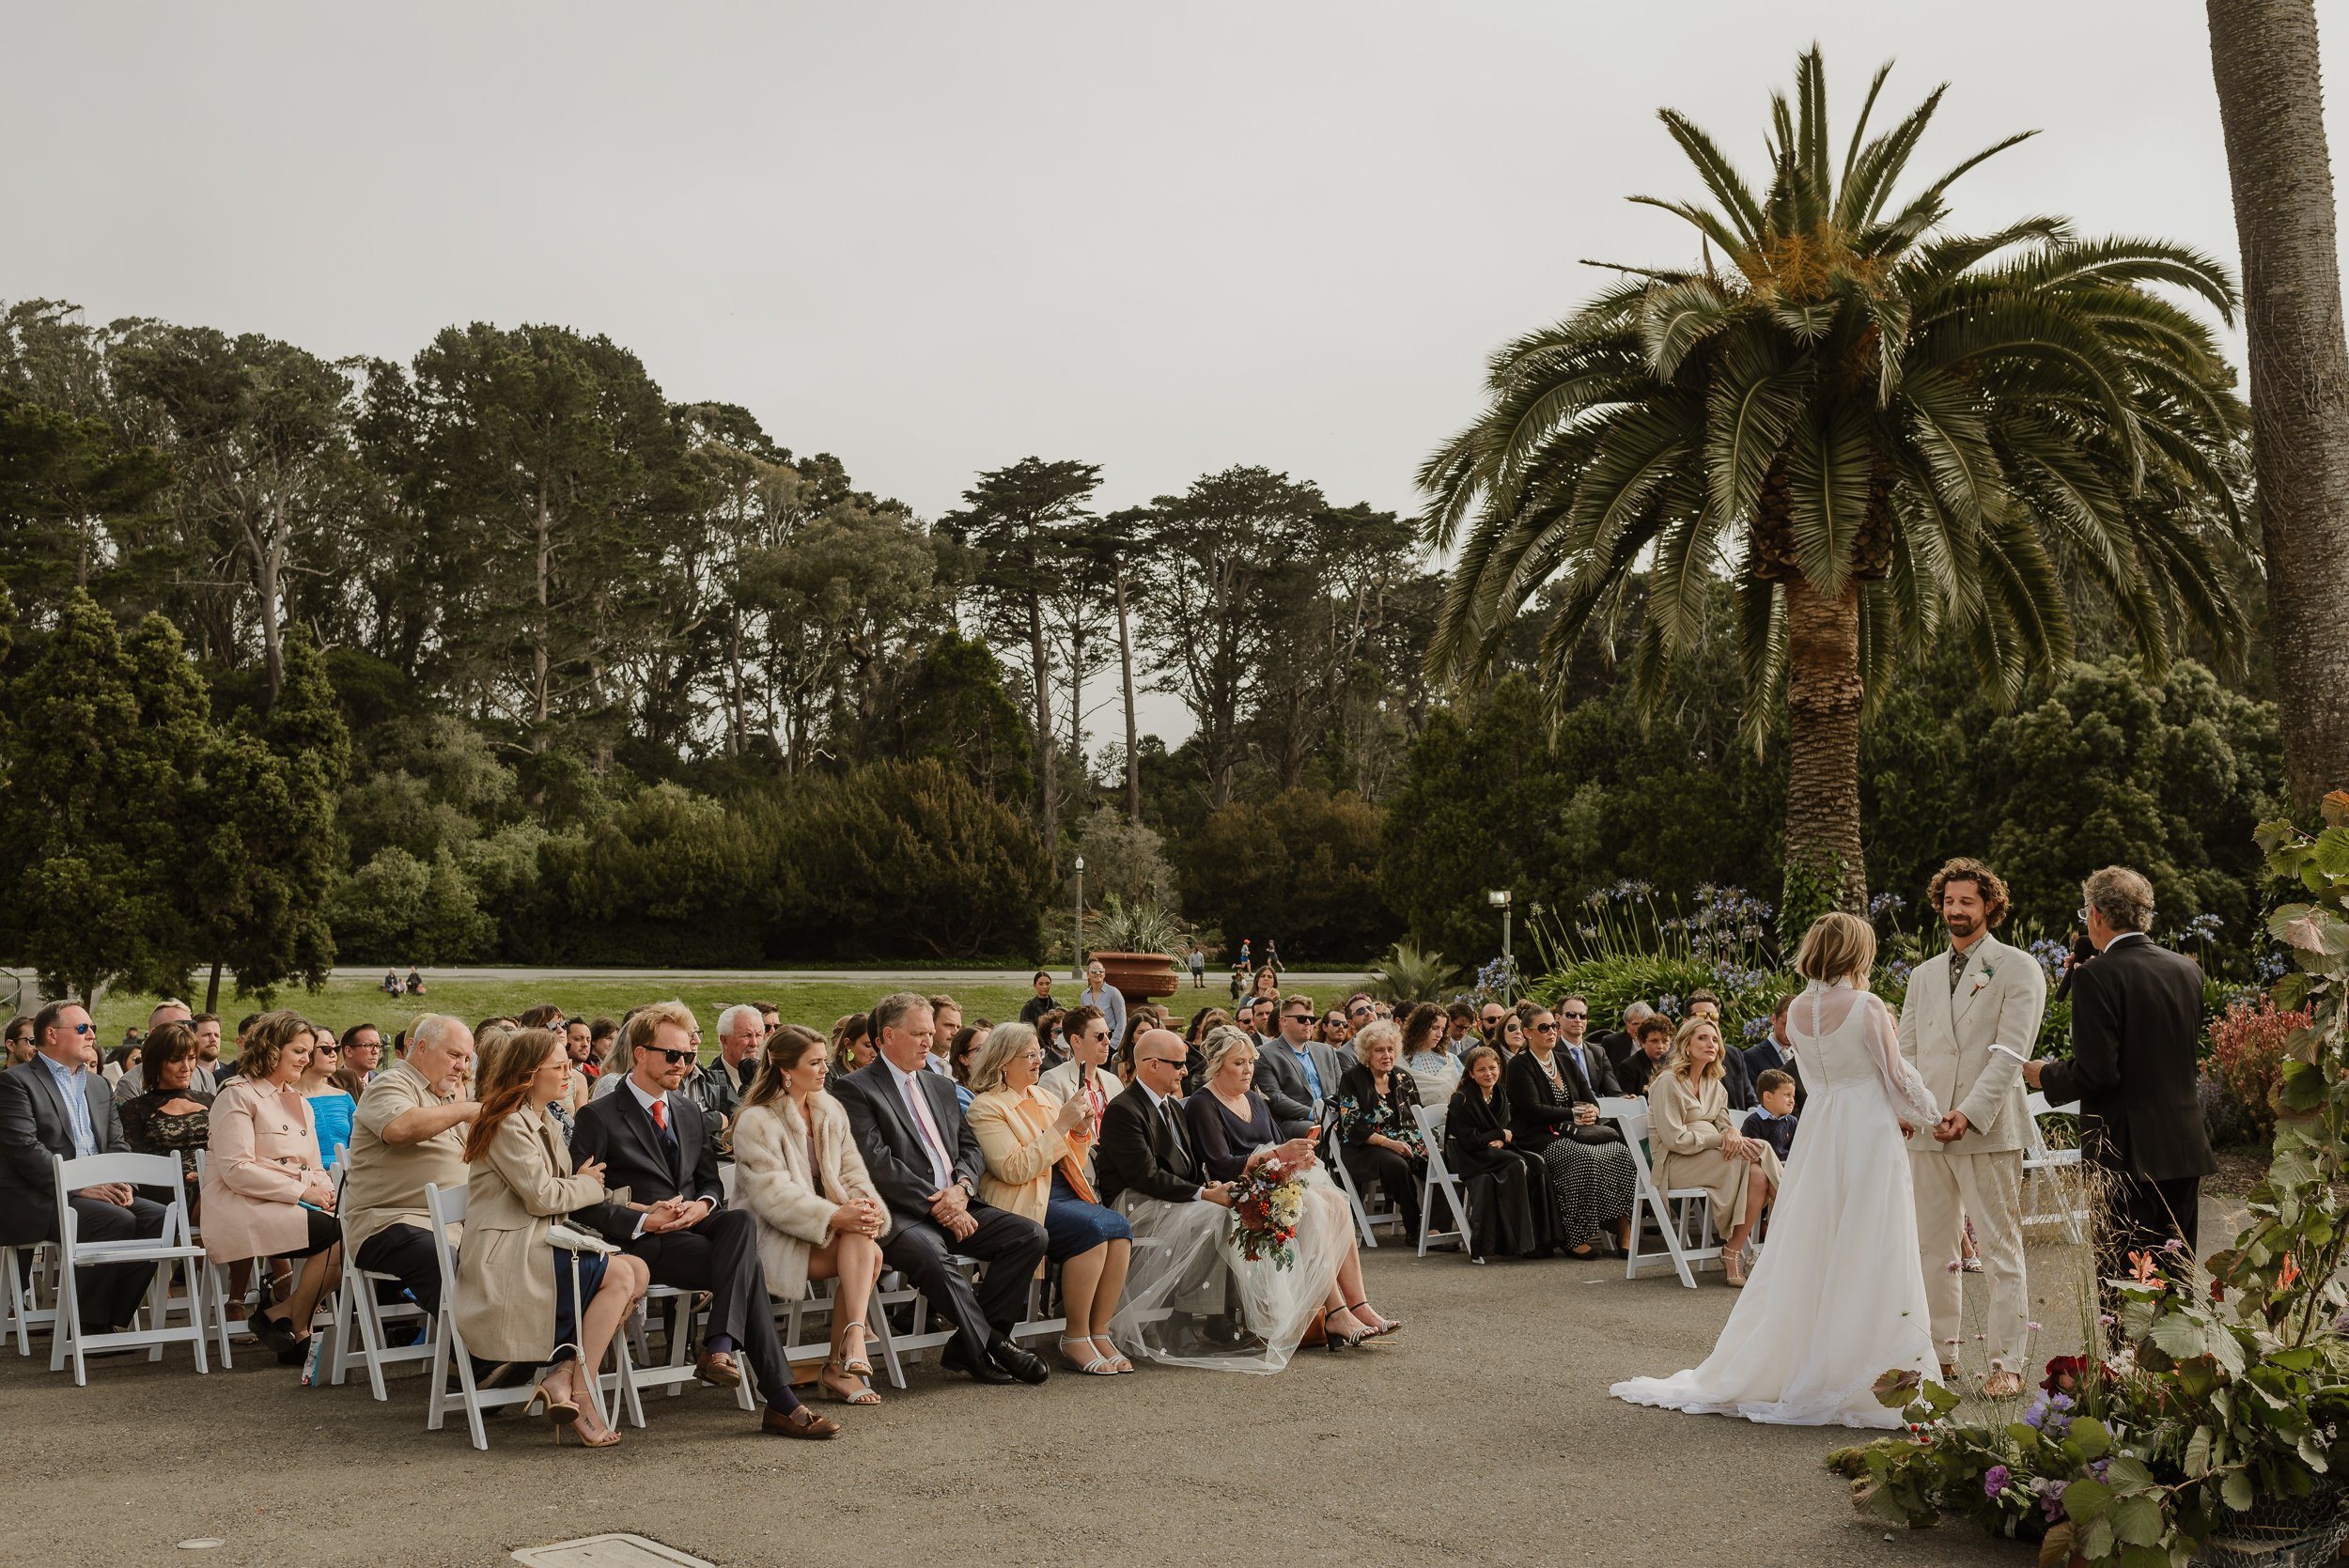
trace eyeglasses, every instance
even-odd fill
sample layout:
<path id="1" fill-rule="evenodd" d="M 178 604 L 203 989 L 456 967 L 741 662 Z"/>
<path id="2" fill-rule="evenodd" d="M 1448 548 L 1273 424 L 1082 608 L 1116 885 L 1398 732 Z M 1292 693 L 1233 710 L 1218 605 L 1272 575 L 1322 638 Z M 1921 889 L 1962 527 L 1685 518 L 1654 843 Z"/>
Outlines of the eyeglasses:
<path id="1" fill-rule="evenodd" d="M 653 1053 L 663 1058 L 672 1064 L 692 1063 L 697 1059 L 697 1052 L 692 1049 L 672 1049 L 653 1048 Z"/>
<path id="2" fill-rule="evenodd" d="M 1557 1032 L 1558 1026 L 1555 1021 L 1535 1023 L 1530 1026 L 1536 1032 L 1553 1033 Z"/>
<path id="3" fill-rule="evenodd" d="M 2086 906 L 2082 906 L 2076 912 L 2076 917 L 2079 924 L 2085 926 L 2090 917 L 2090 910 Z"/>
<path id="4" fill-rule="evenodd" d="M 1586 1020 L 1589 1015 L 1585 1012 L 1571 1012 L 1559 1015 L 1562 1019 L 1578 1021 Z"/>

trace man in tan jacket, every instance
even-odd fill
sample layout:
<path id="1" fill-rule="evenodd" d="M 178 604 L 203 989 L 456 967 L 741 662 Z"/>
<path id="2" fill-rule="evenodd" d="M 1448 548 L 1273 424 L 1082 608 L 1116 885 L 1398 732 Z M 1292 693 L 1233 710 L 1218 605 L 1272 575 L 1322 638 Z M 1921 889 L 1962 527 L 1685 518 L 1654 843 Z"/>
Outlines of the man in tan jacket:
<path id="1" fill-rule="evenodd" d="M 1922 1272 L 1944 1377 L 1954 1378 L 1962 1330 L 1964 1228 L 1969 1216 L 1990 1294 L 1987 1332 L 1992 1374 L 1983 1389 L 1986 1398 L 2009 1398 L 2020 1393 L 2029 1353 L 2029 1317 L 2021 1219 L 2022 1152 L 2030 1131 L 2022 1066 L 2032 1054 L 2045 1004 L 2046 978 L 2037 960 L 1990 935 L 2007 915 L 2008 894 L 2002 880 L 1979 862 L 1961 857 L 1948 862 L 1929 883 L 1928 899 L 1951 936 L 1951 948 L 1918 966 L 1910 978 L 1899 1023 L 1899 1044 L 1946 1112 L 1938 1125 L 1911 1138 L 1911 1161 Z"/>

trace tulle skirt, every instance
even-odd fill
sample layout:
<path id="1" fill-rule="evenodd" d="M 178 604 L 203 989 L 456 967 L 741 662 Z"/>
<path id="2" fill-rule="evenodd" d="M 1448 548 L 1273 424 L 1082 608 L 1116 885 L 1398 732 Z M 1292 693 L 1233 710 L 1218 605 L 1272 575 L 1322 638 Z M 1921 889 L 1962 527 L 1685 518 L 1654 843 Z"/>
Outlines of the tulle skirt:
<path id="1" fill-rule="evenodd" d="M 1247 1260 L 1235 1243 L 1230 1210 L 1205 1202 L 1169 1203 L 1127 1192 L 1117 1202 L 1134 1230 L 1134 1244 L 1125 1293 L 1111 1326 L 1112 1342 L 1127 1356 L 1170 1365 L 1264 1374 L 1277 1373 L 1288 1364 L 1354 1246 L 1351 1214 L 1343 1193 L 1317 1165 L 1303 1175 L 1305 1205 L 1287 1267 L 1268 1259 Z M 1262 1343 L 1218 1343 L 1218 1330 L 1227 1337 L 1239 1328 Z"/>

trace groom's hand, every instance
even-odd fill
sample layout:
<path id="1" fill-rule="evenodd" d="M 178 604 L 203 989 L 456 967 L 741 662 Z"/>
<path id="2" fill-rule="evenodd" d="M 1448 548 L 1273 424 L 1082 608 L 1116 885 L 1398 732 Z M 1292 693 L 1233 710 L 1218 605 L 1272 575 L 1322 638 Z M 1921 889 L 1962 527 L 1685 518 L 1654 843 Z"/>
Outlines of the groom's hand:
<path id="1" fill-rule="evenodd" d="M 2042 1059 L 2025 1062 L 2021 1069 L 2022 1077 L 2030 1089 L 2037 1091 L 2042 1088 L 2041 1079 L 2046 1063 Z"/>
<path id="2" fill-rule="evenodd" d="M 1969 1126 L 1967 1117 L 1961 1111 L 1952 1111 L 1941 1119 L 1935 1127 L 1934 1136 L 1937 1141 L 1947 1143 L 1954 1141 L 1965 1135 Z"/>

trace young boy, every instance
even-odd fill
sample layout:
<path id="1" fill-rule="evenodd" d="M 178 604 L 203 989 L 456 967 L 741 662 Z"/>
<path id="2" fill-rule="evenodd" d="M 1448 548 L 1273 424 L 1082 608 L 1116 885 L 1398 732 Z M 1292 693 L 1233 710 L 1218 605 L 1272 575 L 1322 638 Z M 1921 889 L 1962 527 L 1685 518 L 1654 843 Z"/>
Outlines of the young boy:
<path id="1" fill-rule="evenodd" d="M 1748 1114 L 1740 1129 L 1742 1137 L 1765 1141 L 1773 1146 L 1781 1161 L 1789 1157 L 1797 1126 L 1795 1081 L 1790 1074 L 1775 1068 L 1763 1071 L 1755 1081 L 1759 1107 Z"/>

